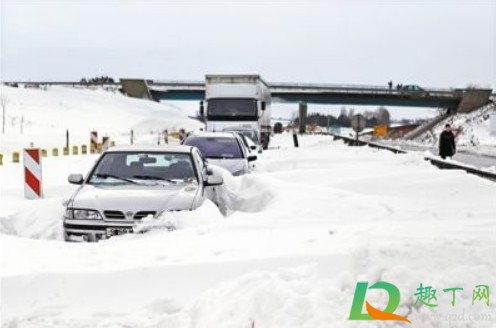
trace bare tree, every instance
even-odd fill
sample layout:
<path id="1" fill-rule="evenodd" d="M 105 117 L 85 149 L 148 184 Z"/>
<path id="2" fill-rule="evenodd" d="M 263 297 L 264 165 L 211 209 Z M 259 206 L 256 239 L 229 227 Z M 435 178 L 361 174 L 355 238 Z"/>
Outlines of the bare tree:
<path id="1" fill-rule="evenodd" d="M 5 134 L 6 114 L 7 105 L 10 103 L 10 99 L 7 96 L 3 95 L 1 95 L 0 98 L 0 105 L 2 108 L 2 134 Z"/>

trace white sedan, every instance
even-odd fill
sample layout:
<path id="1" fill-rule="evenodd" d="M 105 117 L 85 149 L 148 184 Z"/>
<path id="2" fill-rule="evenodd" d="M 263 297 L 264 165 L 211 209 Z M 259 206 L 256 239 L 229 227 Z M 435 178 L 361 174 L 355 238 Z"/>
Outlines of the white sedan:
<path id="1" fill-rule="evenodd" d="M 189 146 L 134 146 L 114 147 L 104 152 L 85 179 L 81 174 L 69 175 L 69 183 L 81 185 L 67 203 L 63 223 L 65 239 L 69 241 L 96 241 L 116 235 L 132 232 L 144 218 L 156 218 L 170 211 L 179 211 L 195 209 L 202 205 L 208 195 L 212 195 L 211 187 L 221 185 L 224 179 L 208 168 L 201 154 L 197 148 Z"/>

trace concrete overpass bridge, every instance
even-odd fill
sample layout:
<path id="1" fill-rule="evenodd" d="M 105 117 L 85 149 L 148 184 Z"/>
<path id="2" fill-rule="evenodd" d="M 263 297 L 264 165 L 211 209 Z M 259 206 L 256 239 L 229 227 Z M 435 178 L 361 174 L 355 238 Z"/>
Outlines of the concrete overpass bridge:
<path id="1" fill-rule="evenodd" d="M 496 100 L 496 94 L 492 94 L 492 89 L 463 88 L 455 89 L 443 89 L 427 88 L 413 91 L 379 86 L 347 85 L 331 84 L 296 83 L 268 83 L 272 98 L 272 102 L 283 103 L 329 104 L 352 105 L 391 106 L 445 108 L 448 114 L 455 112 L 470 112 Z M 125 94 L 131 97 L 144 98 L 156 101 L 166 100 L 175 101 L 179 100 L 192 101 L 200 101 L 205 99 L 205 81 L 167 81 L 123 78 L 116 82 L 107 83 L 91 82 L 19 82 L 3 82 L 1 83 L 34 86 L 61 85 L 74 87 L 105 86 L 118 88 Z"/>
<path id="2" fill-rule="evenodd" d="M 285 103 L 330 104 L 355 105 L 390 106 L 445 108 L 449 112 L 470 112 L 491 102 L 490 98 L 495 96 L 490 89 L 477 89 L 473 88 L 459 89 L 436 89 L 430 88 L 415 90 L 408 90 L 376 86 L 323 84 L 285 83 L 268 83 L 273 102 Z M 179 100 L 200 101 L 205 98 L 205 81 L 165 81 L 134 79 L 119 79 L 123 92 L 131 97 L 146 98 L 157 101 L 175 101 Z"/>

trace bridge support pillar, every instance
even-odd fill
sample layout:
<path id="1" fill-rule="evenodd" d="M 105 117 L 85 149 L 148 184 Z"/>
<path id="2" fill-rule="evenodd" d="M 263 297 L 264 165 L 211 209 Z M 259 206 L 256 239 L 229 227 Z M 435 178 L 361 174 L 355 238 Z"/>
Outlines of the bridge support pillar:
<path id="1" fill-rule="evenodd" d="M 306 103 L 300 102 L 299 105 L 299 133 L 302 134 L 306 132 L 306 128 L 307 110 L 307 105 Z"/>

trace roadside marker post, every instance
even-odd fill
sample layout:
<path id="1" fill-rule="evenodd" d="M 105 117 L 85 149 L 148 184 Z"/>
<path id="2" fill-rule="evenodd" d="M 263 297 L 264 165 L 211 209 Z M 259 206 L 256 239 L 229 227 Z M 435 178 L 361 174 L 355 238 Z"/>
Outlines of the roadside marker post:
<path id="1" fill-rule="evenodd" d="M 97 152 L 98 146 L 98 132 L 96 131 L 91 131 L 90 136 L 90 153 L 93 154 Z"/>
<path id="2" fill-rule="evenodd" d="M 294 147 L 297 147 L 295 148 L 299 147 L 298 136 L 296 132 L 296 130 L 294 130 L 293 133 L 293 139 Z"/>
<path id="3" fill-rule="evenodd" d="M 102 150 L 105 151 L 110 147 L 110 138 L 108 136 L 104 136 L 103 138 L 102 136 Z"/>
<path id="4" fill-rule="evenodd" d="M 42 158 L 40 149 L 36 148 L 29 149 L 24 149 L 23 153 L 24 173 L 24 195 L 26 199 L 38 199 L 43 197 L 42 178 Z"/>

